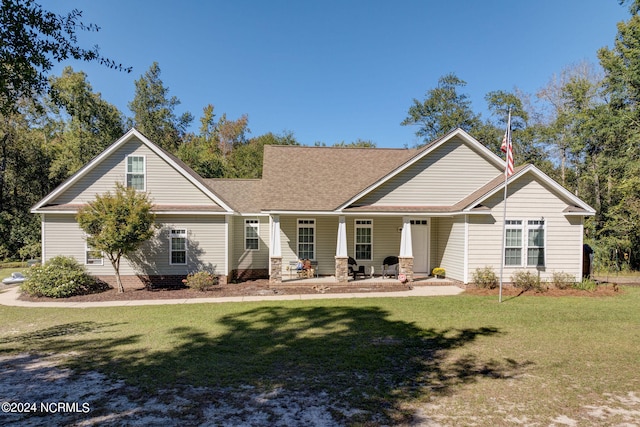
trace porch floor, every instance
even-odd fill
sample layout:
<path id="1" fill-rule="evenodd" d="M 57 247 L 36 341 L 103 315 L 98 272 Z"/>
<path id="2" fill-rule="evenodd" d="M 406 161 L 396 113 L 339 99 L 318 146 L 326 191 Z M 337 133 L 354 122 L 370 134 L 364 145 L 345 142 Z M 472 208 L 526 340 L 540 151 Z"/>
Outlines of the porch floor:
<path id="1" fill-rule="evenodd" d="M 335 276 L 324 276 L 308 278 L 288 277 L 282 277 L 282 285 L 292 285 L 299 286 L 326 285 L 330 284 L 334 286 L 340 285 Z M 413 282 L 409 282 L 411 286 L 431 286 L 460 285 L 457 281 L 444 278 L 438 278 L 424 274 L 415 273 Z M 355 284 L 361 285 L 388 284 L 402 284 L 399 280 L 392 278 L 383 278 L 379 276 L 368 277 L 353 280 L 350 276 L 348 282 L 343 284 L 352 286 Z"/>

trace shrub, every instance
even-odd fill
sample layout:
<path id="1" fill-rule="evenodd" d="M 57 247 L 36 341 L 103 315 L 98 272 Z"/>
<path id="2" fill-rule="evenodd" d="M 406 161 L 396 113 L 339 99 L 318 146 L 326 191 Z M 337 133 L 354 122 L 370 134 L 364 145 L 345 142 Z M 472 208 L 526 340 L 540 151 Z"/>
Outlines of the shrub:
<path id="1" fill-rule="evenodd" d="M 105 289 L 105 285 L 99 282 L 93 277 L 87 273 L 83 266 L 78 263 L 74 258 L 61 256 L 53 258 L 41 266 L 34 266 L 25 271 L 27 280 L 21 284 L 21 290 L 32 296 L 40 297 L 63 298 L 90 293 Z"/>
<path id="2" fill-rule="evenodd" d="M 520 270 L 516 272 L 511 276 L 511 280 L 515 288 L 521 289 L 525 291 L 533 289 L 537 291 L 544 291 L 545 289 L 542 284 L 540 280 L 539 276 L 529 271 Z"/>
<path id="3" fill-rule="evenodd" d="M 493 289 L 497 287 L 498 283 L 498 278 L 491 266 L 486 266 L 483 268 L 477 268 L 473 274 L 473 281 L 477 287 L 484 288 Z"/>
<path id="4" fill-rule="evenodd" d="M 562 290 L 568 289 L 574 286 L 575 282 L 574 276 L 564 272 L 554 272 L 552 276 L 551 283 L 555 288 Z"/>
<path id="5" fill-rule="evenodd" d="M 215 285 L 217 281 L 215 276 L 209 272 L 205 271 L 199 271 L 201 272 L 192 273 L 188 275 L 186 279 L 183 279 L 183 283 L 188 287 L 192 289 L 200 291 L 204 291 Z"/>
<path id="6" fill-rule="evenodd" d="M 576 289 L 590 291 L 595 291 L 597 287 L 597 283 L 591 279 L 587 279 L 585 278 L 580 282 L 574 283 L 573 286 Z"/>
<path id="7" fill-rule="evenodd" d="M 438 267 L 437 267 L 432 270 L 432 275 L 441 277 L 445 277 L 446 272 L 444 268 Z"/>

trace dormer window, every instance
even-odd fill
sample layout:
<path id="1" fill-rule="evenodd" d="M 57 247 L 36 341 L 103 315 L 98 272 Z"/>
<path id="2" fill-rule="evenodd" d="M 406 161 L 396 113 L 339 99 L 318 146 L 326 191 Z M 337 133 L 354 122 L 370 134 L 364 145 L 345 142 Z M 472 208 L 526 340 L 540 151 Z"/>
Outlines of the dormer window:
<path id="1" fill-rule="evenodd" d="M 145 171 L 146 173 L 145 157 L 138 155 L 131 155 L 126 157 L 126 186 L 134 189 L 140 191 L 145 191 Z"/>

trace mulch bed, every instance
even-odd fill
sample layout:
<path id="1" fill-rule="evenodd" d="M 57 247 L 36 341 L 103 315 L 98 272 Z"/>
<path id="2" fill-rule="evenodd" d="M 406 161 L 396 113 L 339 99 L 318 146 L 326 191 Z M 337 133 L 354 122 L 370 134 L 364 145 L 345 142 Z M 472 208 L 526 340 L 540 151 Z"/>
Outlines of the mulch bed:
<path id="1" fill-rule="evenodd" d="M 600 284 L 595 290 L 591 291 L 575 289 L 566 289 L 562 290 L 554 288 L 550 288 L 543 291 L 527 290 L 517 289 L 510 286 L 503 287 L 502 295 L 507 297 L 526 296 L 560 297 L 571 296 L 577 296 L 600 297 L 620 295 L 623 291 L 616 286 L 609 284 Z M 499 288 L 492 289 L 488 289 L 472 287 L 468 287 L 465 291 L 467 294 L 483 296 L 499 296 Z"/>
<path id="2" fill-rule="evenodd" d="M 140 288 L 126 288 L 125 293 L 118 293 L 116 289 L 111 288 L 103 292 L 60 299 L 39 297 L 32 297 L 25 294 L 20 295 L 19 300 L 38 302 L 53 301 L 85 302 L 106 301 L 153 300 L 256 296 L 313 294 L 322 293 L 348 293 L 391 292 L 404 291 L 408 289 L 408 285 L 389 283 L 366 283 L 350 282 L 344 285 L 327 285 L 323 284 L 300 286 L 290 284 L 270 286 L 268 280 L 262 279 L 215 286 L 206 291 L 198 291 L 187 288 L 155 289 Z M 600 284 L 595 291 L 589 291 L 574 289 L 561 290 L 552 288 L 539 292 L 532 290 L 524 291 L 508 286 L 503 287 L 502 295 L 506 297 L 527 296 L 539 296 L 550 297 L 573 296 L 605 297 L 618 295 L 623 291 L 616 286 L 609 284 Z M 498 296 L 500 289 L 486 289 L 470 286 L 465 289 L 465 294 L 484 296 Z"/>
<path id="3" fill-rule="evenodd" d="M 61 299 L 41 297 L 34 297 L 24 294 L 20 295 L 19 300 L 36 302 L 53 301 L 86 302 L 109 301 L 148 300 L 179 299 L 206 298 L 254 296 L 311 294 L 326 293 L 346 293 L 389 292 L 406 291 L 409 286 L 401 284 L 379 284 L 351 283 L 344 285 L 330 285 L 322 284 L 302 286 L 285 285 L 279 286 L 270 286 L 268 279 L 252 280 L 235 284 L 217 285 L 206 291 L 198 291 L 187 288 L 170 288 L 148 289 L 143 287 L 125 288 L 125 293 L 119 293 L 114 288 L 98 293 L 77 296 Z"/>

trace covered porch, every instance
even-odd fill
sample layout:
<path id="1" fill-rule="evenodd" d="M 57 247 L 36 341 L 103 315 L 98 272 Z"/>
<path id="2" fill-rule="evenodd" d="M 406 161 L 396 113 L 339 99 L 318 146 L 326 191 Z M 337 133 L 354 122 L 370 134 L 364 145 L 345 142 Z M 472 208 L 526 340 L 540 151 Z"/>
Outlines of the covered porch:
<path id="1" fill-rule="evenodd" d="M 377 282 L 391 280 L 398 282 L 402 279 L 408 282 L 424 280 L 430 276 L 431 270 L 439 264 L 442 257 L 438 242 L 437 219 L 428 216 L 368 215 L 364 213 L 360 215 L 316 215 L 270 214 L 269 276 L 271 283 L 345 283 L 354 281 L 348 265 L 355 262 L 354 269 L 365 272 L 358 275 L 358 282 Z M 298 277 L 295 271 L 297 260 L 310 259 L 315 267 L 313 277 Z M 393 278 L 382 278 L 386 259 L 391 256 L 397 258 L 398 268 Z"/>

